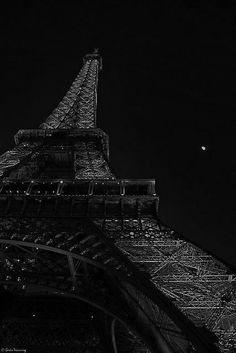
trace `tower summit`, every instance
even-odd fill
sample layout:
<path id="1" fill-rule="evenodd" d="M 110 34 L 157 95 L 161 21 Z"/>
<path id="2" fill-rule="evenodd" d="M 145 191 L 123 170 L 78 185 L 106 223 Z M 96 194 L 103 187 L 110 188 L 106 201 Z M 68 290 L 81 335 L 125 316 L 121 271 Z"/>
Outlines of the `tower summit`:
<path id="1" fill-rule="evenodd" d="M 208 353 L 231 352 L 235 344 L 236 311 L 235 288 L 236 278 L 231 269 L 163 224 L 158 217 L 158 197 L 155 190 L 155 181 L 151 179 L 134 180 L 115 178 L 110 166 L 108 136 L 97 127 L 96 118 L 98 74 L 102 66 L 101 58 L 96 49 L 92 54 L 86 55 L 83 60 L 83 67 L 60 103 L 39 129 L 20 130 L 15 136 L 16 147 L 0 156 L 0 279 L 2 302 L 8 302 L 4 307 L 0 329 L 3 335 L 3 347 L 14 347 L 32 352 L 47 351 L 80 352 L 187 353 Z"/>

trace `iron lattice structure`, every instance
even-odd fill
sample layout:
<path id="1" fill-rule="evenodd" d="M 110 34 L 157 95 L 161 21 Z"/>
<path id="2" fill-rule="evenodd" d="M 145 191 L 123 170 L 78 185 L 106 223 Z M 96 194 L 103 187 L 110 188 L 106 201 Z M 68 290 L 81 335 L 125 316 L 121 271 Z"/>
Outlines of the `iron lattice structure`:
<path id="1" fill-rule="evenodd" d="M 200 353 L 233 352 L 236 344 L 236 309 L 235 288 L 236 278 L 230 267 L 190 242 L 160 221 L 158 217 L 158 197 L 155 192 L 155 180 L 138 180 L 116 179 L 109 166 L 109 146 L 107 134 L 96 127 L 97 84 L 101 61 L 100 55 L 96 52 L 85 56 L 82 68 L 63 100 L 39 129 L 21 130 L 15 136 L 16 147 L 0 156 L 0 215 L 1 288 L 2 298 L 8 298 L 1 324 L 2 339 L 6 347 L 26 348 L 31 352 L 41 352 L 43 346 L 49 352 L 160 352 L 165 353 L 196 352 Z M 27 316 L 30 311 L 30 302 L 36 298 L 42 298 L 36 300 L 38 312 L 45 306 L 41 300 L 62 300 L 58 306 L 61 313 L 57 318 L 50 316 L 48 306 L 40 320 L 35 320 Z M 71 315 L 64 320 L 69 309 L 62 310 L 62 302 L 70 304 L 76 314 L 72 321 Z M 27 304 L 19 304 L 19 299 Z"/>

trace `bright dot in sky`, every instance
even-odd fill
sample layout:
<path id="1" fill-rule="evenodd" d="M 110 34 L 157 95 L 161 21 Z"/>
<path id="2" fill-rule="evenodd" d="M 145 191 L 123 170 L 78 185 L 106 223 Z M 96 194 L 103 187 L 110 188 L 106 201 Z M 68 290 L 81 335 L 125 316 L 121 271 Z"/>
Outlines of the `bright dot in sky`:
<path id="1" fill-rule="evenodd" d="M 205 151 L 206 150 L 206 146 L 201 146 L 201 150 Z"/>
<path id="2" fill-rule="evenodd" d="M 35 317 L 35 314 L 32 314 L 33 317 Z"/>

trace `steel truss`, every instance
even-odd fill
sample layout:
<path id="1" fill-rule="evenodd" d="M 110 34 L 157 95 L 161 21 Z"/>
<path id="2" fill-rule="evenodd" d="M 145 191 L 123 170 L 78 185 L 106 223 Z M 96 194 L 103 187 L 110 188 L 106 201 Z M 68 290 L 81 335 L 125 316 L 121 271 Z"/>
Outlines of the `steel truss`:
<path id="1" fill-rule="evenodd" d="M 2 265 L 4 269 L 5 277 L 2 283 L 9 288 L 16 286 L 27 292 L 31 291 L 35 286 L 43 291 L 50 287 L 53 294 L 64 295 L 71 295 L 98 307 L 127 326 L 137 335 L 143 339 L 150 351 L 155 352 L 159 350 L 163 352 L 186 352 L 189 347 L 194 346 L 196 352 L 217 352 L 216 348 L 209 344 L 207 337 L 202 336 L 185 316 L 156 288 L 145 274 L 137 269 L 132 264 L 104 235 L 101 230 L 88 221 L 73 222 L 73 230 L 68 228 L 67 222 L 65 222 L 63 232 L 63 222 L 49 220 L 23 219 L 6 219 L 1 222 Z M 112 282 L 112 288 L 107 284 Z"/>
<path id="2" fill-rule="evenodd" d="M 142 270 L 150 274 L 151 280 L 155 285 L 159 289 L 192 321 L 199 327 L 207 327 L 218 339 L 218 344 L 222 352 L 226 352 L 236 344 L 236 334 L 235 330 L 236 322 L 236 275 L 228 267 L 208 253 L 186 240 L 173 230 L 163 225 L 158 219 L 152 218 L 142 218 L 139 217 L 131 219 L 110 219 L 99 221 L 108 236 L 113 239 L 118 248 L 134 263 Z"/>
<path id="3" fill-rule="evenodd" d="M 64 298 L 73 298 L 95 308 L 108 320 L 109 329 L 105 329 L 104 337 L 109 335 L 109 351 L 140 353 L 158 352 L 165 353 L 231 353 L 236 345 L 236 322 L 235 275 L 229 267 L 160 222 L 157 217 L 158 201 L 153 180 L 116 180 L 110 169 L 108 136 L 96 126 L 96 113 L 98 72 L 101 67 L 101 59 L 96 51 L 85 57 L 82 69 L 66 95 L 39 130 L 19 130 L 15 137 L 16 147 L 0 156 L 0 175 L 2 182 L 0 186 L 0 270 L 0 282 L 6 292 L 15 292 L 20 296 L 31 297 L 35 295 L 54 295 Z M 2 325 L 14 331 L 13 324 L 6 321 Z M 32 324 L 24 322 L 21 326 L 23 331 Z M 99 342 L 94 352 L 100 353 Z"/>

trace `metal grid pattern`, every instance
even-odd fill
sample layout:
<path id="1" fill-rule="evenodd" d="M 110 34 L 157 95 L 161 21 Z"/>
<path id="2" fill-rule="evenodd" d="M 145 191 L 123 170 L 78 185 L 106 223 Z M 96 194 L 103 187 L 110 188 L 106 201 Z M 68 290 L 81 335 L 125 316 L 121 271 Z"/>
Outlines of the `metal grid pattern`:
<path id="1" fill-rule="evenodd" d="M 126 256 L 142 270 L 150 274 L 152 282 L 196 325 L 200 327 L 206 326 L 217 338 L 219 347 L 223 353 L 236 346 L 236 275 L 222 263 L 209 254 L 198 247 L 187 241 L 174 231 L 160 224 L 156 219 L 150 218 L 134 218 L 132 219 L 110 219 L 99 221 L 106 233 Z"/>
<path id="2" fill-rule="evenodd" d="M 40 127 L 42 129 L 76 129 L 74 128 L 85 129 L 96 128 L 97 91 L 98 75 L 99 70 L 101 67 L 101 60 L 99 55 L 96 53 L 85 56 L 84 60 L 84 64 L 78 75 L 72 84 L 69 90 L 57 107 Z M 24 142 L 0 156 L 0 178 L 9 169 L 20 163 L 23 159 L 31 154 L 38 146 L 39 142 L 30 143 Z M 97 164 L 95 161 L 94 165 L 99 164 L 100 171 L 100 175 L 104 175 L 109 174 L 109 168 L 105 166 L 105 163 L 99 162 L 97 156 Z M 78 175 L 76 178 L 80 178 Z M 106 168 L 106 173 L 104 170 Z"/>
<path id="3" fill-rule="evenodd" d="M 133 329 L 150 347 L 152 352 L 160 351 L 180 353 L 187 352 L 192 346 L 192 342 L 196 343 L 196 352 L 202 352 L 198 332 L 188 321 L 184 324 L 185 318 L 176 308 L 172 314 L 173 307 L 170 300 L 160 294 L 159 289 L 154 287 L 150 281 L 142 277 L 142 273 L 107 239 L 98 228 L 93 226 L 90 221 L 74 221 L 69 223 L 63 220 L 29 219 L 17 220 L 13 218 L 1 220 L 0 229 L 1 259 L 1 282 L 10 290 L 32 291 L 32 287 L 39 291 L 51 290 L 54 294 L 63 295 L 74 295 L 83 300 L 94 304 L 105 310 Z M 218 352 L 210 348 L 205 352 Z M 185 331 L 181 326 L 183 322 Z"/>
<path id="4" fill-rule="evenodd" d="M 75 168 L 75 179 L 115 179 L 114 175 L 111 172 L 108 163 L 105 158 L 104 154 L 97 148 L 95 142 L 89 141 L 91 142 L 81 142 L 76 144 L 76 148 L 74 164 Z"/>
<path id="5" fill-rule="evenodd" d="M 148 209 L 148 216 L 141 216 L 140 205 L 142 197 L 137 201 L 135 191 L 126 197 L 126 202 L 136 205 L 130 214 L 123 200 L 112 204 L 105 193 L 101 198 L 105 209 L 93 225 L 89 214 L 93 205 L 97 214 L 99 209 L 96 205 L 96 196 L 91 202 L 90 190 L 84 197 L 85 203 L 84 219 L 72 221 L 73 210 L 81 200 L 73 202 L 71 195 L 64 200 L 72 202 L 71 211 L 68 217 L 63 207 L 64 216 L 56 219 L 51 218 L 50 207 L 55 209 L 61 205 L 57 200 L 58 195 L 54 189 L 55 203 L 51 197 L 43 199 L 33 196 L 32 200 L 38 202 L 37 213 L 31 206 L 32 214 L 26 218 L 18 218 L 23 215 L 25 205 L 24 201 L 30 201 L 26 192 L 19 200 L 6 196 L 5 218 L 0 219 L 1 282 L 7 290 L 26 292 L 30 293 L 34 290 L 74 297 L 97 307 L 132 329 L 133 334 L 145 342 L 142 349 L 134 345 L 133 352 L 157 351 L 174 353 L 231 352 L 236 345 L 236 311 L 235 288 L 236 278 L 229 268 L 204 251 L 159 222 Z M 45 122 L 41 125 L 41 129 L 88 129 L 96 127 L 96 105 L 97 83 L 100 60 L 98 54 L 92 54 L 85 57 L 84 65 L 65 97 Z M 73 161 L 76 180 L 114 179 L 103 153 L 90 137 L 86 140 L 78 138 Z M 0 157 L 0 177 L 9 170 L 21 175 L 23 180 L 27 180 L 27 160 L 35 159 L 40 143 L 23 142 Z M 15 208 L 17 217 L 7 217 L 7 213 L 11 207 Z M 40 194 L 49 195 L 42 184 Z M 17 201 L 24 203 L 20 214 Z M 118 196 L 123 198 L 124 190 L 122 185 Z M 41 217 L 45 216 L 49 219 L 36 219 L 36 214 Z M 34 168 L 32 164 L 28 164 L 29 169 Z M 117 218 L 114 213 L 120 214 Z"/>
<path id="6" fill-rule="evenodd" d="M 15 167 L 15 166 L 20 164 L 21 161 L 27 157 L 31 156 L 38 148 L 40 145 L 40 143 L 31 143 L 25 142 L 20 144 L 11 150 L 10 150 L 6 152 L 0 156 L 0 178 L 11 168 Z"/>
<path id="7" fill-rule="evenodd" d="M 78 128 L 87 129 L 96 127 L 96 118 L 97 96 L 97 89 L 98 73 L 100 64 L 98 54 L 93 57 L 89 56 L 78 75 L 72 84 L 69 90 L 57 107 L 47 119 L 40 127 L 43 129 L 65 129 Z"/>

